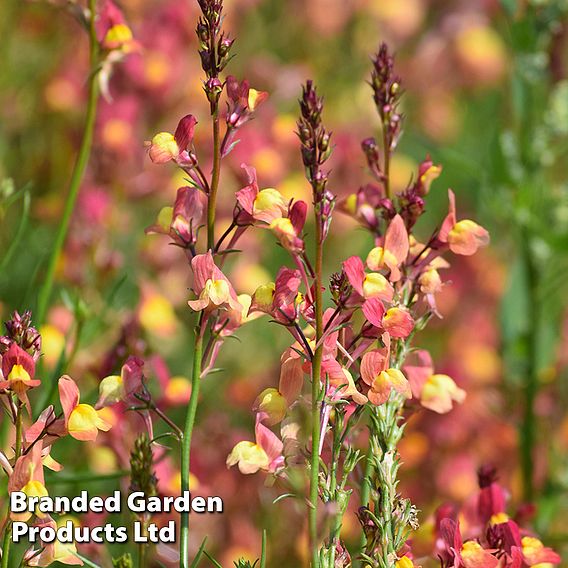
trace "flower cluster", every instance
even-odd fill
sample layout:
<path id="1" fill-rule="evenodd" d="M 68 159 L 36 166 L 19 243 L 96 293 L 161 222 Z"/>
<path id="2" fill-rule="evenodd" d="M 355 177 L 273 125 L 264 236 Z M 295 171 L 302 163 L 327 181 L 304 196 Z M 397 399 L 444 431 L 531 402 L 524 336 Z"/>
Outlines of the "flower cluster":
<path id="1" fill-rule="evenodd" d="M 353 255 L 342 263 L 340 272 L 331 276 L 329 290 L 333 304 L 325 308 L 320 291 L 321 263 L 314 269 L 303 247 L 287 247 L 296 268 L 282 267 L 273 282 L 260 286 L 253 296 L 249 311 L 269 314 L 273 321 L 287 328 L 295 341 L 281 358 L 280 383 L 261 392 L 252 408 L 256 413 L 256 441 L 237 444 L 226 461 L 229 466 L 237 464 L 243 474 L 262 470 L 280 476 L 285 486 L 288 471 L 303 463 L 301 444 L 288 443 L 300 432 L 299 410 L 305 402 L 301 396 L 306 374 L 319 384 L 314 392 L 321 393 L 319 416 L 319 442 L 313 450 L 327 466 L 319 479 L 319 496 L 325 503 L 334 502 L 337 510 L 330 538 L 323 543 L 323 555 L 348 566 L 348 556 L 339 540 L 339 530 L 352 490 L 346 490 L 346 484 L 371 483 L 370 505 L 362 495 L 360 517 L 367 539 L 360 556 L 372 566 L 388 566 L 409 560 L 406 539 L 416 523 L 414 507 L 395 493 L 398 466 L 397 445 L 403 430 L 402 420 L 422 407 L 442 414 L 451 411 L 454 402 L 462 403 L 466 394 L 449 375 L 435 373 L 429 352 L 415 349 L 411 341 L 437 311 L 436 296 L 444 284 L 438 270 L 450 266 L 442 256 L 447 252 L 469 256 L 488 243 L 488 232 L 471 220 L 457 220 L 453 192 L 449 190 L 450 202 L 448 215 L 425 243 L 419 242 L 412 231 L 424 208 L 424 199 L 441 169 L 427 157 L 406 189 L 395 196 L 389 190 L 389 162 L 400 131 L 401 115 L 396 109 L 400 98 L 400 79 L 393 75 L 393 60 L 384 44 L 374 60 L 371 85 L 383 126 L 384 141 L 382 151 L 374 140 L 366 139 L 362 146 L 375 182 L 340 201 L 340 209 L 358 220 L 371 234 L 373 244 L 365 259 Z M 328 233 L 335 198 L 327 188 L 328 175 L 320 168 L 331 153 L 330 136 L 322 125 L 323 102 L 309 81 L 301 96 L 298 132 L 307 179 L 313 187 L 315 216 L 321 245 Z M 355 465 L 364 458 L 350 447 L 358 437 L 364 408 L 369 408 L 371 433 L 368 480 L 352 479 Z M 275 226 L 275 218 L 295 228 L 291 207 L 287 211 L 274 189 L 264 199 L 271 207 L 258 208 L 257 221 Z M 281 441 L 263 425 L 281 425 Z M 261 197 L 254 178 L 254 187 L 247 190 L 247 195 Z M 321 334 L 318 330 L 317 309 L 322 310 Z M 245 210 L 251 217 L 254 209 L 251 198 Z M 303 242 L 304 236 L 296 230 L 292 235 Z M 301 231 L 306 211 L 302 204 L 302 223 L 297 225 Z"/>
<path id="2" fill-rule="evenodd" d="M 51 403 L 34 417 L 28 395 L 29 391 L 42 386 L 46 393 L 50 385 L 44 385 L 42 380 L 36 376 L 36 363 L 41 354 L 41 336 L 32 324 L 31 311 L 21 315 L 16 311 L 6 325 L 6 334 L 0 338 L 2 348 L 0 378 L 0 401 L 13 427 L 12 457 L 0 452 L 0 463 L 8 477 L 8 493 L 20 491 L 29 496 L 43 497 L 49 494 L 45 483 L 44 467 L 56 472 L 64 468 L 50 456 L 53 444 L 66 436 L 82 441 L 95 441 L 101 431 L 106 432 L 112 427 L 105 419 L 104 414 L 89 404 L 80 402 L 80 393 L 76 382 L 67 375 L 62 376 L 58 382 L 61 411 L 57 412 Z M 30 549 L 26 552 L 27 564 L 33 566 L 46 566 L 56 561 L 68 564 L 84 564 L 77 555 L 74 543 L 43 543 L 39 550 Z M 32 523 L 36 526 L 56 526 L 56 521 L 50 516 L 37 510 L 32 513 L 12 513 L 8 522 L 17 520 Z M 9 555 L 9 549 L 4 545 L 4 554 Z"/>
<path id="3" fill-rule="evenodd" d="M 508 494 L 497 481 L 496 469 L 485 465 L 478 471 L 479 492 L 471 497 L 461 511 L 449 504 L 441 506 L 436 513 L 436 554 L 440 559 L 442 568 L 464 567 L 499 568 L 522 568 L 536 566 L 551 566 L 561 563 L 561 557 L 550 548 L 545 546 L 532 532 L 522 528 L 522 523 L 527 520 L 528 510 L 519 510 L 514 516 L 510 516 L 507 511 Z"/>

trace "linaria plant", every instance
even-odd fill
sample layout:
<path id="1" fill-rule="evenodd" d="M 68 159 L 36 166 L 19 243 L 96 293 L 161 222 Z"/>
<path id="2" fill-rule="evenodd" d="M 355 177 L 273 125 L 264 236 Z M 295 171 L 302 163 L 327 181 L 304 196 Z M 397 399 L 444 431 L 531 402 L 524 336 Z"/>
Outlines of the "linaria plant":
<path id="1" fill-rule="evenodd" d="M 372 237 L 372 245 L 365 259 L 350 255 L 327 279 L 322 272 L 324 243 L 331 227 L 335 200 L 324 164 L 332 152 L 331 135 L 322 123 L 323 103 L 310 80 L 303 88 L 298 126 L 302 160 L 312 190 L 315 234 L 313 261 L 304 244 L 303 228 L 307 206 L 300 201 L 290 205 L 286 216 L 275 209 L 269 225 L 290 254 L 294 268 L 282 267 L 273 282 L 260 287 L 253 296 L 249 313 L 264 312 L 290 332 L 294 343 L 282 354 L 279 385 L 262 391 L 254 404 L 256 441 L 238 443 L 227 459 L 228 466 L 237 465 L 243 474 L 264 470 L 275 475 L 290 496 L 297 493 L 295 470 L 309 470 L 308 515 L 312 566 L 350 566 L 355 562 L 379 568 L 413 565 L 408 541 L 411 531 L 418 526 L 416 507 L 398 493 L 398 446 L 408 416 L 422 407 L 443 414 L 465 398 L 465 394 L 448 375 L 436 373 L 430 354 L 414 345 L 414 338 L 437 313 L 436 295 L 444 286 L 440 272 L 449 266 L 444 254 L 471 255 L 490 241 L 486 230 L 471 220 L 457 218 L 454 192 L 449 190 L 448 214 L 425 242 L 419 242 L 412 231 L 423 212 L 431 184 L 442 169 L 426 157 L 406 189 L 397 195 L 391 191 L 390 162 L 401 132 L 402 116 L 399 105 L 403 88 L 387 46 L 383 44 L 374 58 L 371 79 L 373 97 L 381 122 L 382 142 L 370 137 L 361 143 L 372 180 L 337 205 L 341 211 L 356 218 Z M 340 537 L 342 521 L 352 498 L 360 504 L 358 515 L 363 535 L 360 549 L 352 557 Z M 299 408 L 307 404 L 311 412 L 311 436 L 302 433 Z M 369 429 L 368 450 L 364 456 L 355 443 L 365 425 Z M 306 375 L 311 383 L 310 396 L 301 397 Z M 270 428 L 280 423 L 280 441 Z"/>
<path id="2" fill-rule="evenodd" d="M 199 152 L 193 143 L 194 133 L 198 120 L 190 113 L 181 119 L 174 133 L 162 132 L 155 135 L 148 146 L 149 157 L 155 164 L 174 162 L 187 176 L 187 186 L 179 188 L 173 207 L 166 207 L 160 213 L 156 224 L 147 231 L 168 234 L 173 243 L 185 251 L 191 267 L 195 298 L 188 302 L 189 308 L 198 315 L 194 330 L 193 363 L 191 382 L 191 394 L 181 440 L 181 491 L 189 491 L 191 444 L 201 382 L 212 370 L 224 340 L 248 319 L 250 296 L 238 296 L 229 280 L 222 270 L 225 259 L 232 251 L 245 230 L 257 222 L 265 223 L 274 213 L 283 214 L 288 207 L 284 200 L 274 189 L 259 193 L 254 170 L 250 168 L 246 169 L 250 184 L 238 194 L 233 221 L 227 230 L 217 238 L 215 221 L 222 160 L 230 153 L 236 142 L 235 137 L 239 129 L 249 120 L 267 95 L 250 87 L 248 81 L 239 81 L 233 76 L 220 77 L 231 57 L 231 49 L 234 41 L 222 30 L 223 2 L 219 0 L 199 0 L 201 15 L 196 28 L 199 45 L 199 54 L 204 73 L 203 90 L 209 104 L 212 135 L 211 152 L 212 162 L 210 176 L 203 170 Z M 183 513 L 181 518 L 180 567 L 189 567 L 189 513 Z M 205 226 L 206 240 L 200 239 L 199 230 Z M 222 94 L 226 100 L 226 109 L 221 104 Z"/>

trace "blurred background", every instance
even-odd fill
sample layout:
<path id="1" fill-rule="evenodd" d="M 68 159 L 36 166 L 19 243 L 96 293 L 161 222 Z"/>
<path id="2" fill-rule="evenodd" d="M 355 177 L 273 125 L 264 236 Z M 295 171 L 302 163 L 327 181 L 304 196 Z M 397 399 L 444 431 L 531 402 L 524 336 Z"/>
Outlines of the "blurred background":
<path id="1" fill-rule="evenodd" d="M 427 154 L 444 170 L 434 183 L 419 233 L 426 235 L 446 213 L 448 186 L 456 191 L 460 216 L 472 216 L 491 231 L 493 245 L 471 259 L 462 258 L 453 265 L 439 303 L 443 318 L 418 340 L 434 354 L 437 372 L 448 372 L 469 395 L 465 403 L 443 417 L 424 411 L 413 416 L 401 448 L 404 476 L 400 489 L 420 507 L 422 527 L 415 538 L 416 553 L 427 554 L 432 547 L 432 512 L 444 502 L 464 503 L 477 489 L 476 468 L 489 462 L 498 468 L 501 483 L 510 489 L 512 512 L 521 506 L 546 543 L 568 554 L 568 385 L 567 381 L 568 177 L 565 166 L 568 148 L 568 3 L 558 0 L 226 0 L 225 28 L 236 41 L 230 72 L 271 96 L 248 125 L 222 174 L 220 232 L 231 220 L 235 191 L 244 185 L 240 162 L 256 166 L 260 187 L 277 187 L 284 195 L 310 200 L 294 131 L 301 82 L 313 77 L 326 101 L 324 117 L 335 142 L 330 189 L 340 197 L 353 192 L 367 179 L 360 140 L 378 133 L 379 125 L 368 84 L 371 54 L 386 40 L 395 50 L 404 88 L 405 131 L 392 166 L 395 188 L 402 190 Z M 210 131 L 194 28 L 198 14 L 196 2 L 173 0 L 124 0 L 120 5 L 141 49 L 115 68 L 110 84 L 111 100 L 100 102 L 93 150 L 56 277 L 56 292 L 42 330 L 44 344 L 43 377 L 66 370 L 94 400 L 99 379 L 118 370 L 128 354 L 144 356 L 149 382 L 169 414 L 181 424 L 189 394 L 192 313 L 187 308 L 189 272 L 184 254 L 161 237 L 143 234 L 162 206 L 171 205 L 183 180 L 170 168 L 150 164 L 143 143 L 159 131 L 173 131 L 180 117 L 190 112 L 199 119 L 195 143 L 206 156 Z M 14 309 L 34 308 L 63 206 L 83 127 L 89 66 L 87 36 L 63 2 L 4 0 L 0 20 L 0 311 L 4 321 Z M 206 378 L 195 437 L 193 489 L 202 494 L 220 494 L 225 500 L 225 515 L 203 517 L 193 523 L 192 540 L 196 548 L 204 536 L 223 567 L 242 556 L 257 558 L 262 526 L 267 528 L 271 545 L 269 566 L 299 566 L 305 557 L 303 504 L 286 500 L 271 504 L 279 489 L 263 486 L 260 478 L 225 469 L 226 455 L 237 441 L 252 437 L 251 405 L 260 390 L 277 382 L 279 357 L 289 338 L 264 317 L 238 330 L 239 341 L 227 341 L 218 365 L 225 371 Z M 75 493 L 86 486 L 82 473 L 96 472 L 101 478 L 88 482 L 90 492 L 106 493 L 120 485 L 113 473 L 127 467 L 131 445 L 142 424 L 134 417 L 93 444 L 63 443 L 53 453 L 67 468 L 52 480 L 51 491 Z M 273 278 L 287 258 L 268 233 L 257 231 L 244 237 L 240 247 L 248 252 L 231 265 L 236 290 L 249 293 Z M 336 271 L 346 256 L 367 253 L 370 237 L 337 211 L 327 251 L 327 274 Z M 160 492 L 176 494 L 180 487 L 175 452 L 160 458 L 157 468 Z M 344 538 L 356 540 L 359 529 L 355 514 L 345 516 Z M 84 553 L 103 562 L 108 553 L 91 544 Z"/>

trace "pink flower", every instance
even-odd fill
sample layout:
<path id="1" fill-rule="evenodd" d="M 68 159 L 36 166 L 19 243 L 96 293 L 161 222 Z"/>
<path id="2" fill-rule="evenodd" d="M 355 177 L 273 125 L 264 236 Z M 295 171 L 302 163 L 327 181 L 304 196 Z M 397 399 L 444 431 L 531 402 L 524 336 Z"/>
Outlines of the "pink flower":
<path id="1" fill-rule="evenodd" d="M 407 338 L 414 328 L 414 321 L 407 309 L 398 307 L 392 307 L 386 310 L 383 303 L 377 298 L 372 298 L 365 301 L 362 307 L 363 312 L 368 322 L 381 330 L 385 331 L 393 338 Z"/>
<path id="2" fill-rule="evenodd" d="M 42 444 L 38 443 L 33 446 L 29 452 L 19 457 L 15 464 L 13 472 L 10 476 L 8 482 L 8 493 L 17 492 L 24 492 L 28 497 L 33 496 L 38 497 L 47 496 L 48 492 L 45 486 L 42 458 Z M 26 521 L 32 517 L 32 512 L 25 512 L 23 513 L 11 513 L 10 517 L 16 521 Z M 37 511 L 34 513 L 41 517 L 46 515 Z"/>
<path id="3" fill-rule="evenodd" d="M 274 219 L 270 224 L 269 228 L 275 234 L 283 248 L 284 248 L 292 254 L 300 254 L 304 249 L 304 242 L 301 236 L 305 224 L 307 211 L 307 204 L 300 200 L 293 203 L 288 213 L 288 217 L 282 217 Z"/>
<path id="4" fill-rule="evenodd" d="M 443 223 L 438 236 L 439 241 L 449 246 L 450 250 L 456 254 L 468 256 L 476 253 L 479 248 L 489 245 L 489 233 L 482 227 L 473 221 L 468 219 L 457 222 L 456 220 L 455 196 L 452 190 L 448 190 L 449 196 L 449 212 Z"/>
<path id="5" fill-rule="evenodd" d="M 239 224 L 257 221 L 269 224 L 273 221 L 286 215 L 288 210 L 288 204 L 284 197 L 276 189 L 270 188 L 259 190 L 255 168 L 242 163 L 241 166 L 245 171 L 248 179 L 248 185 L 236 192 L 237 201 L 242 210 L 238 218 Z"/>
<path id="6" fill-rule="evenodd" d="M 144 375 L 143 374 L 144 361 L 136 356 L 129 356 L 121 369 L 121 375 L 111 375 L 103 378 L 99 386 L 99 397 L 95 406 L 97 410 L 116 403 L 122 401 L 130 405 L 138 405 L 142 401 L 135 395 L 144 395 L 145 391 L 145 386 L 143 382 Z"/>
<path id="7" fill-rule="evenodd" d="M 195 311 L 210 310 L 214 310 L 219 308 L 239 310 L 242 311 L 242 307 L 232 286 L 229 281 L 219 268 L 215 264 L 210 251 L 205 254 L 197 255 L 192 259 L 191 264 L 194 276 L 193 291 L 198 297 L 197 299 L 188 301 L 188 305 Z"/>
<path id="8" fill-rule="evenodd" d="M 121 11 L 113 1 L 109 0 L 105 0 L 102 6 L 96 21 L 97 35 L 103 49 L 110 50 L 120 50 L 124 52 L 128 52 L 135 51 L 138 47 L 138 43 L 133 39 L 133 35 L 131 30 L 128 26 Z"/>
<path id="9" fill-rule="evenodd" d="M 370 402 L 376 405 L 381 405 L 387 402 L 393 390 L 407 398 L 411 398 L 412 394 L 409 382 L 401 371 L 398 369 L 390 367 L 390 339 L 388 334 L 384 334 L 383 339 L 385 344 L 384 348 L 378 349 L 365 353 L 361 362 L 361 376 L 370 389 L 367 395 Z"/>
<path id="10" fill-rule="evenodd" d="M 147 234 L 159 233 L 168 235 L 172 238 L 173 242 L 185 248 L 196 243 L 198 228 L 204 223 L 204 217 L 207 206 L 207 197 L 203 192 L 194 187 L 185 186 L 178 189 L 175 202 L 173 207 L 165 207 L 160 212 L 156 223 L 145 230 Z"/>
<path id="11" fill-rule="evenodd" d="M 443 168 L 439 165 L 435 165 L 429 155 L 420 165 L 418 171 L 418 178 L 416 186 L 417 191 L 420 196 L 426 196 L 429 192 L 431 183 L 440 176 Z"/>
<path id="12" fill-rule="evenodd" d="M 377 216 L 377 211 L 381 206 L 390 201 L 385 199 L 384 191 L 378 186 L 371 184 L 367 184 L 359 189 L 357 193 L 350 195 L 339 202 L 338 206 L 339 210 L 355 218 L 365 227 L 373 232 L 377 230 L 379 220 Z"/>
<path id="13" fill-rule="evenodd" d="M 471 540 L 463 543 L 459 525 L 452 519 L 446 518 L 441 521 L 440 526 L 441 535 L 445 543 L 447 552 L 453 562 L 448 568 L 497 568 L 499 561 L 490 551 L 484 549 L 477 541 Z"/>
<path id="14" fill-rule="evenodd" d="M 427 351 L 423 350 L 418 350 L 411 354 L 402 368 L 409 379 L 413 395 L 420 400 L 422 406 L 441 414 L 449 412 L 453 406 L 453 402 L 461 403 L 465 400 L 466 394 L 464 390 L 458 387 L 452 378 L 444 374 L 435 374 L 431 357 Z"/>
<path id="15" fill-rule="evenodd" d="M 389 224 L 385 234 L 383 246 L 378 246 L 372 249 L 367 256 L 366 263 L 370 270 L 377 271 L 387 268 L 391 271 L 389 278 L 391 282 L 397 282 L 401 277 L 400 267 L 407 258 L 409 250 L 409 240 L 407 231 L 403 220 L 401 216 L 397 214 Z"/>
<path id="16" fill-rule="evenodd" d="M 271 473 L 275 473 L 284 465 L 283 444 L 281 440 L 268 428 L 262 424 L 261 416 L 257 415 L 255 431 L 256 438 L 256 442 L 243 441 L 239 442 L 233 449 L 227 458 L 226 463 L 228 468 L 237 465 L 241 473 L 246 474 L 251 474 L 261 470 Z"/>
<path id="17" fill-rule="evenodd" d="M 188 114 L 180 120 L 174 134 L 167 132 L 161 132 L 155 135 L 150 143 L 147 145 L 149 149 L 149 156 L 153 163 L 162 164 L 173 160 L 181 166 L 187 166 L 192 167 L 196 164 L 191 156 L 190 152 L 193 141 L 194 132 L 197 121 L 193 115 Z"/>
<path id="18" fill-rule="evenodd" d="M 343 262 L 343 269 L 351 285 L 355 291 L 364 301 L 373 298 L 388 302 L 392 301 L 394 294 L 394 290 L 392 286 L 386 278 L 382 274 L 374 272 L 367 274 L 362 261 L 358 256 L 353 256 Z"/>
<path id="19" fill-rule="evenodd" d="M 522 553 L 524 560 L 528 566 L 532 566 L 543 565 L 547 563 L 552 564 L 561 564 L 561 557 L 549 547 L 545 547 L 539 539 L 528 536 L 522 537 Z"/>
<path id="20" fill-rule="evenodd" d="M 19 400 L 26 405 L 29 414 L 31 415 L 29 400 L 27 396 L 27 391 L 41 384 L 40 379 L 34 379 L 35 371 L 35 363 L 33 358 L 14 341 L 2 357 L 1 363 L 0 389 L 7 389 L 15 393 Z"/>
<path id="21" fill-rule="evenodd" d="M 240 82 L 233 76 L 229 75 L 226 80 L 227 95 L 230 100 L 228 113 L 226 120 L 230 128 L 239 128 L 249 120 L 254 112 L 268 97 L 268 93 L 251 89 L 247 80 Z"/>
<path id="22" fill-rule="evenodd" d="M 30 566 L 46 567 L 51 565 L 55 562 L 71 565 L 83 565 L 83 561 L 77 556 L 76 546 L 74 542 L 61 542 L 57 539 L 52 542 L 45 542 L 41 541 L 41 546 L 39 550 L 30 549 L 24 557 L 30 559 L 26 561 L 25 565 Z M 48 514 L 39 520 L 33 525 L 39 528 L 50 527 L 54 530 L 57 530 L 57 523 Z"/>

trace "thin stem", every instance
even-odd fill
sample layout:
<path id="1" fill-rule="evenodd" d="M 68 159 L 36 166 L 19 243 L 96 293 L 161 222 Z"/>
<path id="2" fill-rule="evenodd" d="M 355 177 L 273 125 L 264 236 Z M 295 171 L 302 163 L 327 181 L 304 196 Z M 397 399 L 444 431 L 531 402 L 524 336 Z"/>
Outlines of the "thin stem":
<path id="1" fill-rule="evenodd" d="M 368 507 L 370 502 L 371 488 L 371 477 L 373 473 L 373 463 L 372 459 L 373 453 L 373 447 L 370 438 L 369 440 L 369 444 L 365 461 L 365 466 L 364 475 L 361 484 L 360 495 L 361 507 Z M 367 541 L 364 531 L 362 532 L 359 544 L 359 553 L 364 552 Z"/>
<path id="2" fill-rule="evenodd" d="M 384 157 L 384 185 L 386 197 L 390 199 L 390 165 L 391 145 L 390 138 L 388 134 L 388 121 L 385 119 L 383 122 L 383 135 Z"/>
<path id="3" fill-rule="evenodd" d="M 338 504 L 337 479 L 338 467 L 340 458 L 341 446 L 341 429 L 336 426 L 333 431 L 333 442 L 329 476 L 330 478 L 329 493 L 336 504 L 337 510 L 332 519 L 329 537 L 329 545 L 328 568 L 335 568 L 335 564 L 336 550 L 340 533 L 344 511 L 342 507 Z M 335 410 L 339 413 L 341 411 Z"/>
<path id="4" fill-rule="evenodd" d="M 213 252 L 215 252 L 219 251 L 221 246 L 224 241 L 237 225 L 236 224 L 234 220 L 233 220 L 230 225 L 222 235 L 217 242 L 217 243 L 214 248 Z"/>
<path id="5" fill-rule="evenodd" d="M 207 249 L 213 251 L 215 246 L 215 236 L 214 232 L 215 226 L 216 206 L 217 194 L 220 176 L 220 164 L 221 160 L 220 145 L 220 129 L 218 107 L 218 102 L 212 112 L 213 126 L 213 164 L 212 175 L 208 199 L 207 220 Z"/>
<path id="6" fill-rule="evenodd" d="M 142 542 L 139 545 L 138 564 L 138 568 L 146 568 L 147 544 Z M 146 535 L 146 521 L 142 519 L 142 535 Z"/>
<path id="7" fill-rule="evenodd" d="M 312 406 L 311 410 L 312 424 L 312 443 L 310 477 L 310 497 L 309 520 L 309 529 L 312 557 L 312 568 L 319 567 L 319 559 L 317 525 L 318 502 L 319 496 L 319 457 L 320 435 L 320 414 L 321 410 L 320 389 L 321 372 L 323 351 L 323 343 L 319 342 L 323 334 L 323 309 L 322 286 L 323 256 L 323 242 L 322 225 L 319 218 L 316 205 L 316 212 L 315 261 L 315 303 L 316 343 L 317 347 L 314 354 L 312 362 Z"/>
<path id="8" fill-rule="evenodd" d="M 162 410 L 153 403 L 152 404 L 151 409 L 169 426 L 174 430 L 180 440 L 183 438 L 183 433 L 181 429 L 176 425 L 174 421 L 169 418 Z"/>
<path id="9" fill-rule="evenodd" d="M 92 145 L 99 93 L 98 74 L 98 65 L 99 47 L 96 33 L 95 20 L 96 0 L 89 0 L 89 9 L 90 13 L 89 26 L 90 63 L 91 70 L 89 81 L 88 101 L 82 140 L 78 155 L 74 166 L 64 210 L 56 237 L 55 242 L 52 247 L 45 279 L 38 296 L 38 306 L 36 324 L 41 325 L 44 321 L 53 288 L 55 273 L 66 238 L 80 187 L 89 158 Z"/>
<path id="10" fill-rule="evenodd" d="M 10 552 L 12 540 L 12 522 L 10 518 L 10 514 L 9 511 L 3 540 L 1 568 L 8 568 L 9 564 Z M 23 404 L 18 400 L 15 428 L 15 464 L 21 455 L 22 447 L 22 412 Z"/>
<path id="11" fill-rule="evenodd" d="M 203 348 L 203 329 L 205 324 L 203 312 L 194 330 L 195 336 L 193 353 L 194 353 L 191 383 L 192 387 L 190 399 L 184 427 L 181 451 L 181 491 L 182 495 L 189 490 L 190 460 L 191 443 L 197 408 L 199 395 Z M 180 568 L 187 568 L 189 565 L 189 552 L 188 548 L 189 540 L 189 512 L 181 513 Z"/>
<path id="12" fill-rule="evenodd" d="M 531 323 L 524 338 L 526 357 L 526 368 L 524 390 L 524 410 L 520 433 L 521 463 L 523 483 L 523 497 L 528 502 L 532 502 L 534 495 L 534 452 L 536 432 L 535 400 L 538 393 L 538 375 L 537 371 L 538 361 L 539 308 L 538 301 L 538 274 L 530 248 L 530 235 L 527 228 L 522 232 L 522 252 L 527 278 L 528 299 L 527 314 L 528 319 Z"/>

